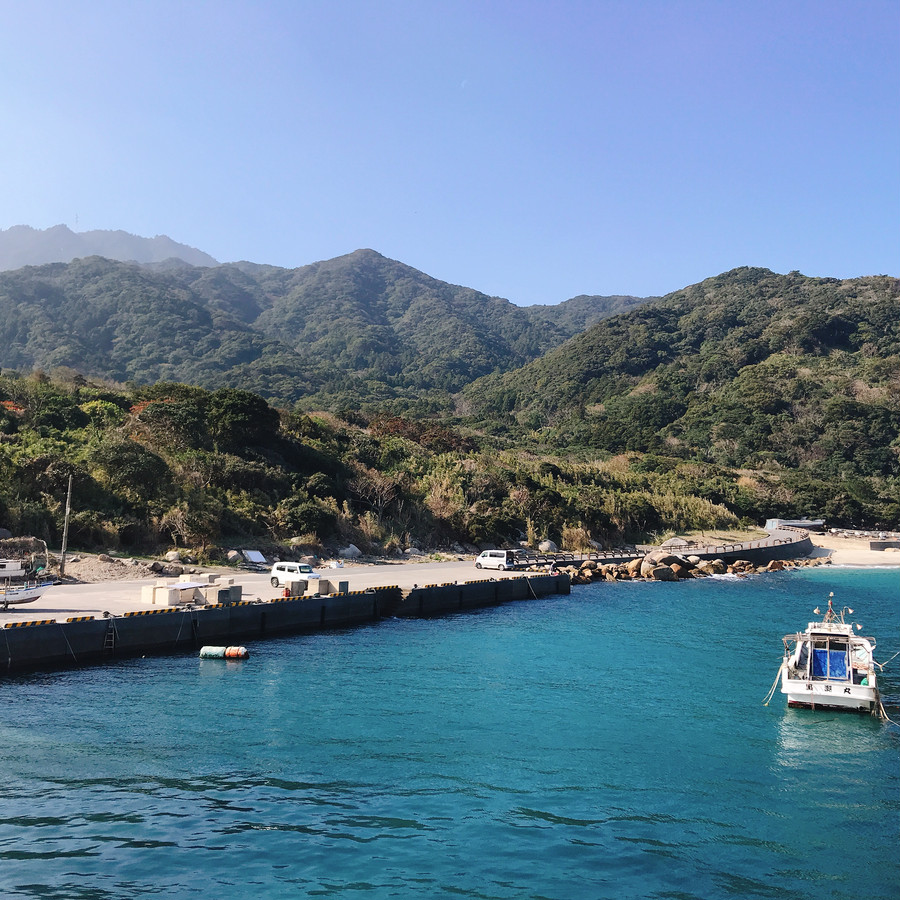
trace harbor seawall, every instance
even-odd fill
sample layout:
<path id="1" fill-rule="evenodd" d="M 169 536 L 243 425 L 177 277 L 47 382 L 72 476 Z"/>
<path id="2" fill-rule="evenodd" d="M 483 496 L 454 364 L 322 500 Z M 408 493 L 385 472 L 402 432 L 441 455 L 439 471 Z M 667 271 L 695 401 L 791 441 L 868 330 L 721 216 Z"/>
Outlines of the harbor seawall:
<path id="1" fill-rule="evenodd" d="M 743 560 L 759 565 L 774 560 L 796 559 L 810 556 L 814 549 L 809 530 L 783 526 L 761 539 L 731 544 L 714 545 L 688 545 L 672 549 L 674 553 L 684 556 L 693 555 L 705 560 L 718 559 L 728 562 Z"/>
<path id="2" fill-rule="evenodd" d="M 423 586 L 405 590 L 392 586 L 327 595 L 232 602 L 205 606 L 146 609 L 121 615 L 70 617 L 63 621 L 47 619 L 9 623 L 0 630 L 0 672 L 17 672 L 54 667 L 73 667 L 146 654 L 192 652 L 207 644 L 230 644 L 294 633 L 305 633 L 359 626 L 394 617 L 414 618 L 436 616 L 508 602 L 571 592 L 569 575 L 563 574 L 535 575 Z"/>

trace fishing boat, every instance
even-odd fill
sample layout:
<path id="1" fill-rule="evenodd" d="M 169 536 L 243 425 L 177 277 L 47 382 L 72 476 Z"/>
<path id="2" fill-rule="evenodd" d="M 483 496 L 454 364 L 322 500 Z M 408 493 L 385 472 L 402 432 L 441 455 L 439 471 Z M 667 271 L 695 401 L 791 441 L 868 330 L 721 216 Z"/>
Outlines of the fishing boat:
<path id="1" fill-rule="evenodd" d="M 28 584 L 12 587 L 0 587 L 0 608 L 5 608 L 11 605 L 29 603 L 38 599 L 46 590 L 52 586 L 52 581 L 39 584 Z"/>
<path id="2" fill-rule="evenodd" d="M 54 583 L 49 581 L 40 583 L 27 580 L 29 574 L 20 560 L 6 559 L 0 559 L 0 608 L 6 608 L 11 605 L 28 603 L 36 600 Z"/>
<path id="3" fill-rule="evenodd" d="M 853 615 L 853 610 L 845 607 L 839 613 L 833 609 L 833 594 L 829 594 L 827 609 L 821 621 L 809 623 L 806 631 L 784 636 L 784 658 L 780 669 L 782 694 L 787 695 L 788 706 L 795 707 L 881 713 L 881 703 L 877 686 L 874 655 L 875 638 L 858 636 L 861 626 L 845 620 L 845 615 Z M 817 607 L 814 614 L 822 615 Z"/>

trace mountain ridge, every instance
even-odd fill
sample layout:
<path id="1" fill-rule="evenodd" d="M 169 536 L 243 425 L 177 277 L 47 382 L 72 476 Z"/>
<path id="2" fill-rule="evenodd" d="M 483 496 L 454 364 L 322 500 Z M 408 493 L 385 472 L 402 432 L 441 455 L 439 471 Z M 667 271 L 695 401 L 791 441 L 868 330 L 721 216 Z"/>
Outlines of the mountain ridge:
<path id="1" fill-rule="evenodd" d="M 623 315 L 608 318 L 518 370 L 484 377 L 462 391 L 469 424 L 516 436 L 530 432 L 549 447 L 581 447 L 615 453 L 641 452 L 678 458 L 700 458 L 725 466 L 804 471 L 820 479 L 845 482 L 848 491 L 859 477 L 897 478 L 900 466 L 900 280 L 886 275 L 851 279 L 809 278 L 793 272 L 783 276 L 761 268 L 742 267 L 689 286 Z"/>
<path id="2" fill-rule="evenodd" d="M 292 270 L 247 262 L 200 267 L 170 262 L 140 266 L 96 256 L 0 272 L 0 365 L 18 369 L 80 367 L 86 375 L 128 381 L 180 380 L 212 389 L 237 383 L 274 401 L 339 407 L 362 404 L 427 413 L 450 409 L 450 395 L 479 376 L 520 366 L 573 335 L 586 315 L 604 315 L 604 298 L 598 298 L 595 314 L 582 298 L 574 315 L 555 323 L 545 308 L 537 315 L 504 299 L 441 281 L 372 250 L 361 250 Z"/>
<path id="3" fill-rule="evenodd" d="M 38 229 L 25 225 L 16 225 L 4 230 L 0 228 L 0 271 L 14 270 L 27 265 L 41 265 L 57 262 L 69 262 L 76 258 L 100 256 L 125 262 L 158 263 L 175 258 L 192 265 L 205 266 L 219 265 L 216 259 L 200 250 L 174 241 L 166 235 L 158 235 L 153 238 L 140 237 L 121 230 L 94 230 L 76 233 L 63 223 L 46 229 Z"/>

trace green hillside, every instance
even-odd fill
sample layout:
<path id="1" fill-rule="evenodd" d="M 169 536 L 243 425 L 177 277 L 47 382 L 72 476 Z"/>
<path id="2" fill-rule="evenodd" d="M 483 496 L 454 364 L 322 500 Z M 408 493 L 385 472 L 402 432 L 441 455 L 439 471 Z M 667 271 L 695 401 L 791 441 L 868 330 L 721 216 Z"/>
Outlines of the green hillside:
<path id="1" fill-rule="evenodd" d="M 289 542 L 318 552 L 353 542 L 368 552 L 391 553 L 407 547 L 430 548 L 551 538 L 568 549 L 581 549 L 590 540 L 616 544 L 668 529 L 736 527 L 739 517 L 720 503 L 680 489 L 670 475 L 642 472 L 621 459 L 584 463 L 534 456 L 456 429 L 398 417 L 344 419 L 324 414 L 311 416 L 276 410 L 255 394 L 230 388 L 213 391 L 170 383 L 119 391 L 75 377 L 63 383 L 40 376 L 4 375 L 0 381 L 0 526 L 17 534 L 33 534 L 59 547 L 69 475 L 74 480 L 70 540 L 74 547 L 153 551 L 165 546 L 189 547 L 212 560 L 234 544 L 275 548 Z M 737 474 L 716 472 L 717 488 L 738 496 Z M 745 496 L 742 509 L 755 517 L 764 498 Z"/>
<path id="2" fill-rule="evenodd" d="M 307 533 L 319 540 L 353 539 L 388 548 L 411 541 L 506 541 L 546 536 L 571 544 L 590 538 L 601 542 L 780 516 L 824 516 L 835 524 L 900 525 L 900 281 L 884 276 L 839 281 L 741 268 L 635 307 L 630 298 L 578 298 L 560 306 L 557 322 L 470 289 L 449 285 L 367 250 L 293 271 L 247 263 L 204 268 L 172 263 L 138 266 L 94 258 L 0 273 L 0 451 L 0 513 L 20 529 L 56 534 L 62 473 L 77 472 L 85 514 L 84 539 L 153 543 L 183 526 L 196 542 L 242 533 L 274 540 Z M 634 307 L 565 340 L 588 317 L 620 306 Z M 309 419 L 300 411 L 318 408 L 338 412 L 340 417 Z M 82 378 L 119 383 L 115 391 Z"/>
<path id="3" fill-rule="evenodd" d="M 580 295 L 556 305 L 532 305 L 524 308 L 526 314 L 535 321 L 554 326 L 564 332 L 570 337 L 580 333 L 602 320 L 621 313 L 627 312 L 656 298 L 639 298 L 627 295 L 600 296 L 596 295 Z"/>
<path id="4" fill-rule="evenodd" d="M 463 392 L 470 424 L 548 447 L 612 452 L 635 451 L 673 459 L 690 459 L 771 472 L 794 471 L 812 493 L 808 502 L 819 512 L 840 507 L 844 519 L 879 499 L 896 501 L 900 422 L 900 280 L 884 276 L 838 281 L 745 268 L 714 277 L 601 323 L 520 370 L 480 380 Z"/>
<path id="5" fill-rule="evenodd" d="M 21 370 L 71 368 L 89 376 L 146 383 L 169 379 L 207 387 L 240 386 L 287 405 L 301 401 L 308 408 L 387 408 L 431 413 L 450 409 L 450 394 L 483 375 L 520 366 L 575 334 L 595 299 L 596 315 L 604 315 L 603 298 L 581 300 L 575 313 L 561 303 L 558 326 L 549 307 L 538 317 L 506 301 L 442 282 L 367 249 L 343 257 L 291 270 L 247 263 L 204 268 L 168 262 L 141 266 L 96 257 L 0 273 L 0 366 Z"/>

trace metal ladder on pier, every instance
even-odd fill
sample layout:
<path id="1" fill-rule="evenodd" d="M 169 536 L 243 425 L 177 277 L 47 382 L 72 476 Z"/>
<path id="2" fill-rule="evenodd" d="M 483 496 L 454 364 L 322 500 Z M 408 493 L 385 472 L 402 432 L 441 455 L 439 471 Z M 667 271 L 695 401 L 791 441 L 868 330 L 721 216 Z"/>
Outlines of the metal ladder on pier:
<path id="1" fill-rule="evenodd" d="M 110 618 L 108 620 L 108 626 L 104 642 L 104 652 L 111 652 L 115 649 L 116 643 L 116 629 L 114 619 Z"/>

